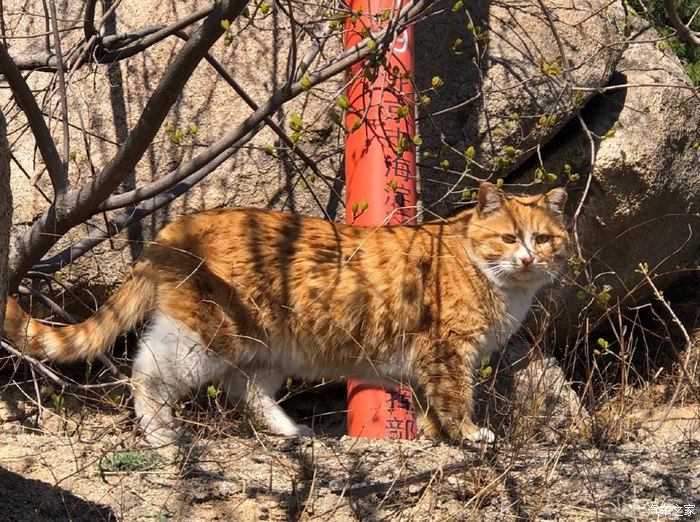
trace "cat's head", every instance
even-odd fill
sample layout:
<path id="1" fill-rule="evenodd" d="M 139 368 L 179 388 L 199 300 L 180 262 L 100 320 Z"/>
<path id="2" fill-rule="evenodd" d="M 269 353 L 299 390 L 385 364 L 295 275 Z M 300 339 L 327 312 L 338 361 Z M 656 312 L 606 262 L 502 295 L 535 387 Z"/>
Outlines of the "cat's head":
<path id="1" fill-rule="evenodd" d="M 563 210 L 568 196 L 564 188 L 555 188 L 542 195 L 511 195 L 503 192 L 491 183 L 481 183 L 479 190 L 477 211 L 470 222 L 467 233 L 469 253 L 473 260 L 489 279 L 498 286 L 522 286 L 534 290 L 554 277 L 566 259 L 569 240 L 563 217 Z"/>

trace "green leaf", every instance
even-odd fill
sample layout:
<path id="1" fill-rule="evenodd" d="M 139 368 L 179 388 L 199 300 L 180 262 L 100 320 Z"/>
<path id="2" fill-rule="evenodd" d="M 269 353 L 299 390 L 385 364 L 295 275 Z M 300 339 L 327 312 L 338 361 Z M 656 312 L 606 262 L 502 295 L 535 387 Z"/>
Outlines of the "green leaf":
<path id="1" fill-rule="evenodd" d="M 453 11 L 457 11 L 463 8 L 463 0 L 458 0 L 454 5 L 452 9 Z"/>
<path id="2" fill-rule="evenodd" d="M 351 209 L 354 216 L 358 211 L 359 207 L 359 206 L 357 202 L 353 202 L 351 206 Z"/>
<path id="3" fill-rule="evenodd" d="M 263 15 L 267 15 L 268 14 L 270 10 L 270 6 L 268 3 L 264 2 L 260 5 L 261 12 Z"/>
<path id="4" fill-rule="evenodd" d="M 290 117 L 289 124 L 289 128 L 296 132 L 301 132 L 304 128 L 304 124 L 302 118 L 296 113 L 292 113 Z"/>
<path id="5" fill-rule="evenodd" d="M 376 44 L 375 40 L 371 38 L 366 38 L 365 41 L 367 47 L 370 52 L 374 51 L 375 47 L 376 49 Z"/>
<path id="6" fill-rule="evenodd" d="M 447 159 L 443 159 L 439 164 L 443 169 L 447 169 L 450 167 L 450 163 Z"/>
<path id="7" fill-rule="evenodd" d="M 420 147 L 423 143 L 423 141 L 420 135 L 415 135 L 412 139 L 412 141 L 415 146 Z"/>
<path id="8" fill-rule="evenodd" d="M 189 126 L 188 131 L 190 135 L 196 135 L 198 131 L 198 126 L 195 124 L 197 123 L 191 123 Z"/>
<path id="9" fill-rule="evenodd" d="M 272 144 L 268 144 L 265 148 L 264 151 L 266 155 L 273 156 L 274 154 L 274 148 Z"/>
<path id="10" fill-rule="evenodd" d="M 605 133 L 605 138 L 611 138 L 615 136 L 616 132 L 616 130 L 611 129 Z"/>
<path id="11" fill-rule="evenodd" d="M 301 86 L 304 91 L 307 92 L 311 89 L 311 82 L 308 76 L 303 76 L 300 81 Z"/>
<path id="12" fill-rule="evenodd" d="M 431 84 L 433 88 L 437 88 L 442 86 L 443 84 L 443 80 L 439 77 L 441 76 L 434 76 L 432 79 Z"/>
<path id="13" fill-rule="evenodd" d="M 393 191 L 397 191 L 396 190 L 398 186 L 398 183 L 396 179 L 391 179 L 387 184 L 389 188 Z"/>
<path id="14" fill-rule="evenodd" d="M 498 178 L 496 182 L 496 186 L 501 189 L 504 183 L 504 180 L 502 178 Z"/>
<path id="15" fill-rule="evenodd" d="M 224 19 L 222 20 L 221 21 L 221 27 L 226 31 L 228 31 L 230 28 L 230 24 L 229 20 Z"/>
<path id="16" fill-rule="evenodd" d="M 346 95 L 341 95 L 337 100 L 337 105 L 343 109 L 347 110 L 349 107 L 349 100 Z"/>
<path id="17" fill-rule="evenodd" d="M 466 150 L 464 154 L 467 159 L 467 160 L 471 160 L 474 158 L 475 154 L 475 149 L 473 146 L 469 146 Z"/>
<path id="18" fill-rule="evenodd" d="M 211 398 L 216 397 L 217 393 L 217 388 L 213 385 L 209 385 L 207 389 L 207 393 Z"/>
<path id="19" fill-rule="evenodd" d="M 176 129 L 173 134 L 172 133 L 171 139 L 175 144 L 179 145 L 184 137 L 185 135 L 184 131 L 181 129 Z"/>
<path id="20" fill-rule="evenodd" d="M 408 116 L 410 110 L 408 106 L 407 105 L 403 105 L 396 110 L 396 116 L 399 120 Z"/>
<path id="21" fill-rule="evenodd" d="M 369 204 L 367 200 L 365 199 L 360 202 L 360 207 L 362 211 L 364 211 L 368 209 Z"/>

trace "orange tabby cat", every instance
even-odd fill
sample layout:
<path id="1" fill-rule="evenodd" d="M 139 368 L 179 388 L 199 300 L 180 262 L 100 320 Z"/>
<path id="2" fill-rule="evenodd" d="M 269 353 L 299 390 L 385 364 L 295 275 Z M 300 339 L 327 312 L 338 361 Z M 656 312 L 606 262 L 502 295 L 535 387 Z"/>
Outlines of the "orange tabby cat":
<path id="1" fill-rule="evenodd" d="M 134 406 L 148 441 L 156 443 L 172 441 L 178 434 L 173 428 L 172 403 L 186 391 L 218 377 L 230 398 L 245 400 L 254 415 L 276 433 L 287 435 L 310 435 L 310 429 L 291 420 L 274 399 L 285 377 L 308 379 L 354 379 L 388 385 L 403 383 L 413 387 L 419 409 L 422 432 L 428 436 L 445 435 L 456 440 L 494 440 L 493 432 L 472 423 L 472 373 L 483 357 L 501 348 L 523 320 L 538 289 L 553 277 L 565 258 L 569 239 L 561 215 L 567 197 L 564 189 L 556 188 L 541 196 L 506 195 L 489 182 L 480 186 L 477 207 L 447 219 L 419 225 L 376 228 L 353 227 L 298 215 L 251 209 L 222 209 L 190 214 L 166 226 L 146 249 L 128 281 L 92 316 L 80 324 L 55 329 L 30 318 L 13 299 L 8 304 L 4 332 L 26 353 L 60 362 L 91 359 L 108 349 L 119 335 L 148 320 L 133 367 Z"/>

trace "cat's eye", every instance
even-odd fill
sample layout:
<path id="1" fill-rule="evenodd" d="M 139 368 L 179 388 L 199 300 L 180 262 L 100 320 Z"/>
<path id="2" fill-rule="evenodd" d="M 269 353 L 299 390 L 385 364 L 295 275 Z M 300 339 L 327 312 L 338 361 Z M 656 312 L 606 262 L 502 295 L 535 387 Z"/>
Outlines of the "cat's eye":
<path id="1" fill-rule="evenodd" d="M 546 234 L 540 234 L 535 237 L 535 241 L 537 244 L 541 244 L 549 242 L 551 240 L 551 236 Z"/>
<path id="2" fill-rule="evenodd" d="M 516 242 L 516 237 L 512 235 L 502 235 L 501 238 L 504 243 L 508 244 L 512 244 Z"/>

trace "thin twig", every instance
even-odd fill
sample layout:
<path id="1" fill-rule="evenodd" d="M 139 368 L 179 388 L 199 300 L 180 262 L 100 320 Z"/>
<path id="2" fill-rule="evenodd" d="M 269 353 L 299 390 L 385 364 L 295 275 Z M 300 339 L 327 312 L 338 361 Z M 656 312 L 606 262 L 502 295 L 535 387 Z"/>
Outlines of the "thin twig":
<path id="1" fill-rule="evenodd" d="M 63 156 L 62 161 L 63 173 L 63 177 L 67 178 L 68 173 L 67 168 L 70 150 L 70 139 L 68 109 L 65 72 L 63 62 L 63 53 L 61 43 L 61 39 L 58 26 L 58 18 L 56 9 L 55 0 L 50 0 L 49 4 L 51 19 L 51 23 L 53 34 L 53 45 L 57 59 L 59 65 L 57 69 L 58 85 L 61 101 L 62 124 L 63 130 Z"/>
<path id="2" fill-rule="evenodd" d="M 129 383 L 128 379 L 99 384 L 85 384 L 71 383 L 64 380 L 40 361 L 29 355 L 21 352 L 2 339 L 0 345 L 11 354 L 16 356 L 29 363 L 36 370 L 56 384 L 64 388 L 85 390 L 90 389 L 100 389 L 111 388 L 117 385 Z"/>
<path id="3" fill-rule="evenodd" d="M 639 271 L 643 276 L 645 281 L 651 288 L 656 298 L 669 313 L 673 321 L 679 328 L 686 342 L 686 350 L 685 359 L 681 364 L 682 375 L 679 379 L 671 399 L 666 406 L 662 414 L 652 430 L 655 431 L 659 429 L 668 416 L 678 397 L 684 377 L 691 388 L 699 398 L 698 392 L 694 387 L 687 368 L 690 362 L 691 355 L 695 346 L 687 330 L 663 295 L 658 289 L 651 278 L 648 269 L 643 264 L 639 264 Z"/>

